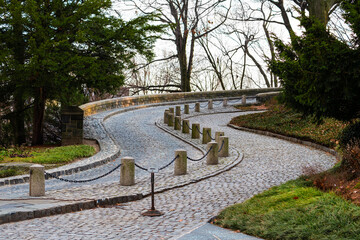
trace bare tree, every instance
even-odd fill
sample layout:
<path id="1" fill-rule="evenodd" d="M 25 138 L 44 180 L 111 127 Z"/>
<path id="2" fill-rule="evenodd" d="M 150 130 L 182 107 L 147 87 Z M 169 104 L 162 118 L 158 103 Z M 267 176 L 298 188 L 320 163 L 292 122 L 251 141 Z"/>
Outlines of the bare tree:
<path id="1" fill-rule="evenodd" d="M 191 91 L 191 86 L 190 81 L 193 65 L 195 44 L 197 40 L 205 36 L 220 27 L 226 20 L 230 10 L 230 6 L 225 7 L 224 4 L 228 2 L 231 4 L 231 0 L 197 0 L 193 1 L 185 0 L 143 0 L 139 1 L 133 0 L 123 0 L 127 3 L 131 3 L 136 9 L 144 14 L 149 14 L 155 12 L 159 13 L 158 18 L 159 22 L 166 24 L 170 27 L 171 34 L 167 37 L 161 39 L 174 43 L 176 47 L 176 54 L 175 56 L 178 60 L 181 79 L 181 91 Z M 207 21 L 215 23 L 210 27 L 202 25 L 202 19 L 208 19 Z M 225 13 L 220 15 L 216 13 L 220 11 L 225 11 Z"/>

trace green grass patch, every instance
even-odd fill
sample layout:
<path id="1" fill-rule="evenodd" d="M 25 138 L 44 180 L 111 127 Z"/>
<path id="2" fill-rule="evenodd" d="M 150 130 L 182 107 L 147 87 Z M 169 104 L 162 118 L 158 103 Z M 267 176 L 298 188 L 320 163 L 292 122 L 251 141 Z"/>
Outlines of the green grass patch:
<path id="1" fill-rule="evenodd" d="M 92 146 L 84 145 L 74 145 L 70 146 L 67 146 L 51 148 L 32 148 L 31 150 L 27 149 L 22 152 L 20 150 L 16 150 L 8 149 L 6 154 L 2 154 L 2 161 L 0 158 L 0 162 L 25 162 L 43 164 L 65 164 L 71 162 L 76 159 L 79 158 L 92 156 L 95 152 L 95 150 Z M 16 152 L 16 154 L 13 153 Z"/>
<path id="2" fill-rule="evenodd" d="M 329 147 L 335 147 L 340 133 L 349 123 L 340 121 L 330 118 L 325 118 L 323 122 L 320 124 L 315 123 L 310 117 L 304 117 L 299 113 L 295 112 L 280 105 L 277 105 L 272 107 L 269 111 L 261 113 L 256 113 L 237 117 L 231 120 L 231 124 L 243 127 L 268 131 L 313 142 Z"/>
<path id="3" fill-rule="evenodd" d="M 11 177 L 11 176 L 20 175 L 24 174 L 29 172 L 29 169 L 21 167 L 0 167 L 0 178 Z"/>
<path id="4" fill-rule="evenodd" d="M 360 207 L 357 206 L 332 193 L 326 193 L 312 187 L 312 182 L 301 178 L 270 189 L 248 200 L 241 204 L 234 205 L 223 210 L 215 221 L 215 224 L 251 235 L 267 239 L 359 239 L 360 233 Z"/>

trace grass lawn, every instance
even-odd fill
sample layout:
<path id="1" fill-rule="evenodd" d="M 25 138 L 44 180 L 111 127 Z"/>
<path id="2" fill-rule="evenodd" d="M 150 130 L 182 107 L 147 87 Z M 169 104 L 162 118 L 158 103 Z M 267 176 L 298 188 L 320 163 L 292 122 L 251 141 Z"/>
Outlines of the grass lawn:
<path id="1" fill-rule="evenodd" d="M 360 207 L 332 193 L 325 193 L 311 186 L 313 181 L 301 178 L 270 189 L 244 202 L 244 203 L 231 206 L 222 211 L 214 223 L 223 227 L 241 231 L 247 234 L 267 239 L 359 239 L 360 233 Z"/>
<path id="2" fill-rule="evenodd" d="M 281 105 L 270 105 L 268 112 L 257 113 L 236 117 L 230 123 L 238 126 L 269 131 L 272 132 L 313 142 L 332 148 L 336 146 L 339 133 L 350 123 L 344 122 L 329 118 L 324 119 L 323 123 L 319 124 L 312 121 L 312 119 L 304 117 L 300 114 L 288 109 Z"/>
<path id="3" fill-rule="evenodd" d="M 0 177 L 7 177 L 22 174 L 28 172 L 28 168 L 23 166 L 5 166 L 6 164 L 11 163 L 29 163 L 40 164 L 45 165 L 46 168 L 60 166 L 64 164 L 69 163 L 80 158 L 88 157 L 93 155 L 96 151 L 93 146 L 85 145 L 72 145 L 74 146 L 51 147 L 47 147 L 29 148 L 25 147 L 8 149 L 0 149 L 0 164 L 3 164 L 0 167 Z"/>

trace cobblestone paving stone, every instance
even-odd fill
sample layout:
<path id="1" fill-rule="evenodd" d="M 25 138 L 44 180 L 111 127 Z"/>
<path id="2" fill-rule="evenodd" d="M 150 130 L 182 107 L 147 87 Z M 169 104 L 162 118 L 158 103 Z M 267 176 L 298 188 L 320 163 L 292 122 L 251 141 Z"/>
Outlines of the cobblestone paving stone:
<path id="1" fill-rule="evenodd" d="M 14 223 L 0 225 L 0 239 L 147 239 L 176 239 L 205 223 L 210 218 L 218 214 L 220 210 L 232 204 L 242 202 L 250 197 L 271 187 L 295 178 L 301 175 L 303 167 L 314 166 L 321 171 L 330 168 L 336 161 L 334 157 L 326 153 L 296 144 L 273 138 L 235 130 L 225 126 L 230 119 L 240 113 L 200 116 L 189 118 L 191 122 L 199 122 L 203 126 L 211 127 L 213 132 L 217 130 L 224 131 L 230 140 L 230 146 L 241 150 L 245 157 L 241 163 L 230 170 L 208 179 L 176 189 L 156 194 L 155 199 L 157 209 L 164 212 L 164 215 L 156 218 L 145 217 L 140 214 L 150 207 L 150 198 L 106 208 L 99 208 L 80 212 L 54 216 Z"/>

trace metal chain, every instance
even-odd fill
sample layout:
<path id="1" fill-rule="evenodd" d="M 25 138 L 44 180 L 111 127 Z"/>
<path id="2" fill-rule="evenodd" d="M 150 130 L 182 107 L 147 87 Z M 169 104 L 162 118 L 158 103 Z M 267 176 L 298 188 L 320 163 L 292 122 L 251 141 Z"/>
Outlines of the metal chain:
<path id="1" fill-rule="evenodd" d="M 149 171 L 147 169 L 135 163 L 134 164 L 135 166 L 142 170 L 147 171 Z"/>
<path id="2" fill-rule="evenodd" d="M 215 103 L 214 101 L 213 105 L 221 105 L 222 103 L 222 101 L 219 101 L 219 103 Z"/>
<path id="3" fill-rule="evenodd" d="M 113 172 L 121 166 L 121 162 L 120 164 L 110 171 L 102 175 L 92 179 L 82 180 L 76 180 L 66 179 L 59 177 L 56 176 L 56 175 L 46 172 L 44 173 L 47 175 L 53 178 L 57 179 L 61 181 L 75 183 L 82 183 L 94 181 L 104 177 L 112 173 Z"/>
<path id="4" fill-rule="evenodd" d="M 214 140 L 216 139 L 212 138 L 208 130 L 207 132 L 208 136 L 212 139 L 210 140 Z"/>
<path id="5" fill-rule="evenodd" d="M 203 135 L 203 134 L 198 127 L 197 125 L 196 127 L 197 131 L 201 134 Z"/>
<path id="6" fill-rule="evenodd" d="M 186 124 L 191 131 L 192 129 L 188 124 L 188 122 L 186 122 Z"/>
<path id="7" fill-rule="evenodd" d="M 240 99 L 233 101 L 229 101 L 229 103 L 237 103 L 243 100 L 241 99 Z"/>
<path id="8" fill-rule="evenodd" d="M 205 107 L 208 106 L 208 101 L 204 106 L 200 104 L 201 107 Z"/>
<path id="9" fill-rule="evenodd" d="M 189 106 L 189 109 L 195 109 L 195 105 L 192 107 Z"/>
<path id="10" fill-rule="evenodd" d="M 172 164 L 178 157 L 180 157 L 178 154 L 173 160 L 164 166 L 158 169 L 161 170 L 162 170 L 166 168 Z"/>
<path id="11" fill-rule="evenodd" d="M 223 139 L 222 144 L 219 150 L 217 151 L 220 152 L 221 151 L 224 145 L 224 141 L 225 142 Z"/>
<path id="12" fill-rule="evenodd" d="M 189 159 L 191 161 L 200 161 L 204 159 L 209 153 L 212 149 L 214 147 L 211 146 L 207 153 L 202 157 L 198 159 L 193 159 L 189 157 L 186 158 Z"/>

